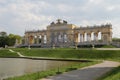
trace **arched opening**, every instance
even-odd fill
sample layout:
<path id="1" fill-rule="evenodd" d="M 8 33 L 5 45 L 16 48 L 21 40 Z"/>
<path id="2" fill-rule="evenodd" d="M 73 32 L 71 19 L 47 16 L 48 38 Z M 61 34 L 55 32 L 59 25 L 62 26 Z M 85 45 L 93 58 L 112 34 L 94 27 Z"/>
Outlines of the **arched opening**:
<path id="1" fill-rule="evenodd" d="M 98 32 L 98 41 L 101 41 L 102 40 L 102 36 L 101 32 Z"/>
<path id="2" fill-rule="evenodd" d="M 37 44 L 37 36 L 35 34 L 34 39 L 34 44 Z"/>
<path id="3" fill-rule="evenodd" d="M 53 45 L 55 42 L 55 34 L 53 33 L 51 33 L 51 44 Z"/>
<path id="4" fill-rule="evenodd" d="M 61 42 L 62 42 L 62 35 L 60 33 L 58 36 L 58 41 Z"/>
<path id="5" fill-rule="evenodd" d="M 29 36 L 29 44 L 33 44 L 34 42 L 34 38 L 31 34 L 31 36 Z"/>
<path id="6" fill-rule="evenodd" d="M 91 33 L 88 33 L 87 36 L 87 42 L 91 42 Z"/>
<path id="7" fill-rule="evenodd" d="M 94 41 L 94 32 L 92 32 L 91 35 L 91 41 Z"/>
<path id="8" fill-rule="evenodd" d="M 85 31 L 84 36 L 84 42 L 88 41 L 87 40 L 87 33 Z"/>
<path id="9" fill-rule="evenodd" d="M 43 38 L 44 44 L 48 43 L 47 42 L 47 36 L 45 34 Z"/>
<path id="10" fill-rule="evenodd" d="M 80 34 L 80 42 L 84 42 L 84 34 Z"/>
<path id="11" fill-rule="evenodd" d="M 67 34 L 64 34 L 64 42 L 67 42 Z"/>
<path id="12" fill-rule="evenodd" d="M 42 41 L 42 36 L 40 34 L 39 36 L 39 40 L 38 41 L 40 45 Z"/>

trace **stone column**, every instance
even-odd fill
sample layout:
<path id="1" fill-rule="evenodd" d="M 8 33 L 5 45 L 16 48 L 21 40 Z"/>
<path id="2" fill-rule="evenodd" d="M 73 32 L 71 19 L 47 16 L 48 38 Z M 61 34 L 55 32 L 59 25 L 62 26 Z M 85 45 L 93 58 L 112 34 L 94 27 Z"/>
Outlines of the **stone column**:
<path id="1" fill-rule="evenodd" d="M 91 42 L 91 33 L 88 33 L 87 36 L 87 41 L 90 42 Z"/>
<path id="2" fill-rule="evenodd" d="M 45 43 L 44 42 L 44 37 L 45 36 L 41 35 L 41 44 Z"/>
<path id="3" fill-rule="evenodd" d="M 84 34 L 80 34 L 80 42 L 84 42 Z"/>
<path id="4" fill-rule="evenodd" d="M 29 37 L 25 37 L 25 44 L 29 44 Z"/>
<path id="5" fill-rule="evenodd" d="M 83 32 L 83 42 L 85 42 L 85 34 Z"/>
<path id="6" fill-rule="evenodd" d="M 43 45 L 45 42 L 45 35 L 43 35 Z"/>
<path id="7" fill-rule="evenodd" d="M 102 33 L 102 41 L 106 43 L 108 42 L 108 35 L 106 33 Z"/>
<path id="8" fill-rule="evenodd" d="M 59 34 L 57 32 L 57 43 L 59 43 Z"/>
<path id="9" fill-rule="evenodd" d="M 37 44 L 37 36 L 34 36 L 34 44 Z"/>
<path id="10" fill-rule="evenodd" d="M 98 33 L 94 33 L 94 40 L 97 41 L 98 41 Z"/>
<path id="11" fill-rule="evenodd" d="M 76 33 L 75 36 L 75 42 L 78 42 L 78 33 Z"/>
<path id="12" fill-rule="evenodd" d="M 37 44 L 39 44 L 39 36 L 37 36 Z"/>

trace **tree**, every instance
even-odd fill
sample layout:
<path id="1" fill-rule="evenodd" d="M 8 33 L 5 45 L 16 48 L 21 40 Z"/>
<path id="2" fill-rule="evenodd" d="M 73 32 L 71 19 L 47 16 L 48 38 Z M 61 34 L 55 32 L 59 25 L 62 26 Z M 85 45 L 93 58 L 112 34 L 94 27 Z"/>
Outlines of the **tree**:
<path id="1" fill-rule="evenodd" d="M 15 44 L 17 39 L 17 44 L 19 44 L 21 39 L 21 37 L 19 35 L 9 34 L 8 39 L 9 37 L 8 41 L 9 39 L 8 44 L 10 46 L 16 45 Z"/>
<path id="2" fill-rule="evenodd" d="M 5 47 L 6 44 L 7 46 L 7 39 L 8 41 L 7 37 L 0 36 L 0 47 Z"/>
<path id="3" fill-rule="evenodd" d="M 9 34 L 8 37 L 8 41 L 7 42 L 8 46 L 13 46 L 15 44 L 15 40 L 16 40 L 14 36 L 14 34 Z"/>
<path id="4" fill-rule="evenodd" d="M 15 38 L 18 42 L 19 45 L 21 43 L 21 39 L 22 39 L 20 35 L 14 35 Z"/>
<path id="5" fill-rule="evenodd" d="M 11 34 L 7 35 L 7 33 L 5 32 L 0 32 L 0 47 L 5 47 L 5 45 L 12 46 L 14 46 L 16 42 L 17 39 L 18 43 L 20 43 L 21 37 L 19 35 Z"/>

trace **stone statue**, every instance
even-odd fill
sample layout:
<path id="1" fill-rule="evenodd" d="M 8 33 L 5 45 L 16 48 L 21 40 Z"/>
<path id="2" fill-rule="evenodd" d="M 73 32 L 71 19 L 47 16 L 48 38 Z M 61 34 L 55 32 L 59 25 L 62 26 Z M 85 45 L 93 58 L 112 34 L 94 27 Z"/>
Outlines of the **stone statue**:
<path id="1" fill-rule="evenodd" d="M 67 24 L 67 21 L 63 20 L 63 23 L 66 24 Z"/>
<path id="2" fill-rule="evenodd" d="M 61 19 L 58 19 L 57 22 L 57 24 L 61 24 Z"/>
<path id="3" fill-rule="evenodd" d="M 51 25 L 54 25 L 56 23 L 52 22 Z"/>

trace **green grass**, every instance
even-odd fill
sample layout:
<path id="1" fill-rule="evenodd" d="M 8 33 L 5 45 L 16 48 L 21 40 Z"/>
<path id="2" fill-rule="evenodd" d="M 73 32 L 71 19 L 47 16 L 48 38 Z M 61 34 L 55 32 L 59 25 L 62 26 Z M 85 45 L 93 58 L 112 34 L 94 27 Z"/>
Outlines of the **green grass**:
<path id="1" fill-rule="evenodd" d="M 0 49 L 0 57 L 18 57 L 18 56 L 15 52 L 11 52 L 7 49 Z"/>
<path id="2" fill-rule="evenodd" d="M 21 48 L 23 49 L 13 49 L 15 50 L 26 56 L 31 56 L 42 57 L 46 57 L 61 58 L 68 58 L 83 59 L 104 59 L 115 60 L 119 61 L 120 59 L 120 50 L 100 50 L 86 49 L 80 50 L 82 49 L 76 49 L 78 50 L 72 49 L 35 49 L 37 48 L 33 49 L 35 48 L 28 50 L 30 49 Z"/>
<path id="3" fill-rule="evenodd" d="M 98 79 L 96 80 L 120 80 L 120 66 L 116 68 L 115 68 L 109 72 L 105 74 L 105 75 Z"/>
<path id="4" fill-rule="evenodd" d="M 119 61 L 120 63 L 120 50 L 103 50 L 87 49 L 73 49 L 67 48 L 63 49 L 65 48 L 59 49 L 60 48 L 56 49 L 45 49 L 33 48 L 29 50 L 30 49 L 24 48 L 19 48 L 15 49 L 12 49 L 16 51 L 17 51 L 26 56 L 30 56 L 43 57 L 61 58 L 66 58 L 81 59 L 91 59 L 106 60 L 112 60 Z M 38 72 L 38 73 L 28 74 L 21 77 L 11 78 L 13 79 L 7 79 L 10 80 L 36 80 L 36 76 L 37 78 L 39 73 L 39 79 L 40 78 L 45 77 L 49 75 L 53 75 L 57 73 L 55 71 L 57 70 L 47 70 L 49 71 Z M 113 69 L 112 71 L 106 74 L 106 75 L 99 79 L 100 80 L 120 80 L 120 67 Z M 5 56 L 3 55 L 7 56 L 7 55 L 11 56 L 11 55 L 13 56 L 16 54 L 13 53 L 11 53 L 7 50 L 6 49 L 4 53 L 4 49 L 1 53 L 0 51 L 0 55 Z M 68 67 L 67 69 L 63 69 L 63 73 L 64 71 L 65 70 L 69 70 Z M 5 53 L 7 54 L 2 54 Z M 14 55 L 12 55 L 13 54 L 14 54 Z"/>
<path id="5" fill-rule="evenodd" d="M 58 68 L 50 70 L 39 72 L 33 73 L 31 74 L 27 74 L 22 76 L 11 78 L 5 79 L 8 80 L 36 80 L 47 77 L 48 76 L 56 75 L 57 74 L 61 74 L 61 73 L 73 70 L 87 66 L 94 65 L 92 64 L 100 63 L 96 61 L 94 62 L 90 62 L 75 64 L 69 65 L 64 67 L 60 67 L 58 71 Z"/>

